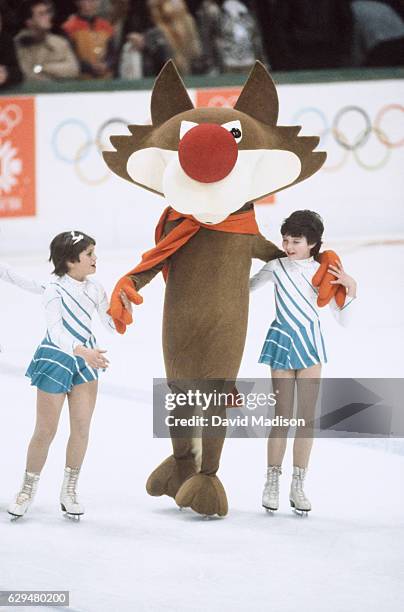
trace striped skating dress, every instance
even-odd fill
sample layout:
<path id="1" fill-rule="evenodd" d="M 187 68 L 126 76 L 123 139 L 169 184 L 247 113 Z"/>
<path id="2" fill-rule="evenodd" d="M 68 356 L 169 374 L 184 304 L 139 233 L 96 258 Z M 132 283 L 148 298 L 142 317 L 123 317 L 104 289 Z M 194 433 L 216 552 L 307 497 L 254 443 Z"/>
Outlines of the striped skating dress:
<path id="1" fill-rule="evenodd" d="M 276 317 L 269 329 L 260 355 L 259 362 L 270 365 L 274 369 L 303 369 L 319 363 L 326 363 L 327 359 L 325 346 L 320 324 L 319 309 L 316 302 L 317 298 L 317 289 L 312 285 L 311 280 L 320 264 L 311 257 L 303 260 L 292 260 L 286 257 L 268 262 L 259 272 L 250 279 L 250 290 L 253 291 L 267 282 L 273 282 L 275 287 L 275 295 Z M 342 325 L 346 324 L 353 298 L 347 298 L 343 309 L 338 308 L 332 299 L 330 306 L 334 315 Z"/>
<path id="2" fill-rule="evenodd" d="M 108 303 L 106 294 L 102 286 L 95 280 L 78 281 L 67 275 L 48 282 L 43 294 L 43 302 L 45 309 L 47 328 L 47 333 L 35 353 L 26 373 L 31 380 L 31 384 L 48 393 L 67 393 L 76 385 L 92 381 L 98 379 L 98 371 L 87 364 L 83 358 L 74 355 L 73 350 L 80 345 L 90 348 L 98 348 L 96 340 L 92 332 L 92 318 L 94 311 L 98 312 L 101 320 L 108 330 L 115 331 L 115 327 L 111 318 L 107 313 Z"/>

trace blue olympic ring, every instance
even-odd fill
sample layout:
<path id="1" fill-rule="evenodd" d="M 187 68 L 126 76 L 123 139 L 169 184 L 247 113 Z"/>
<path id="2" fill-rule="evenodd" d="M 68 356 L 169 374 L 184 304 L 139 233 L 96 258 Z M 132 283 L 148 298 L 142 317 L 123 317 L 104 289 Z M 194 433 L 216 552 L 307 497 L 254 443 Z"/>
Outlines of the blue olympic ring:
<path id="1" fill-rule="evenodd" d="M 86 138 L 86 142 L 91 142 L 92 140 L 91 133 L 89 129 L 86 124 L 82 121 L 76 118 L 72 118 L 63 121 L 55 130 L 53 134 L 51 142 L 54 153 L 56 158 L 64 162 L 69 164 L 73 164 L 77 163 L 77 155 L 71 158 L 67 157 L 60 152 L 58 142 L 59 135 L 62 129 L 68 125 L 75 125 L 83 129 Z M 89 147 L 84 152 L 80 160 L 84 159 L 90 152 Z"/>

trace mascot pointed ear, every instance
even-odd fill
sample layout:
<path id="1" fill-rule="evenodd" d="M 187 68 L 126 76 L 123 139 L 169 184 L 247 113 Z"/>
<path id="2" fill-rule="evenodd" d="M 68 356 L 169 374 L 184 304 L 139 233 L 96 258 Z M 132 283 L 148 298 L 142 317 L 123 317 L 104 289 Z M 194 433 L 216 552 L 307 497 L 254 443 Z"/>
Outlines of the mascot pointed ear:
<path id="1" fill-rule="evenodd" d="M 182 112 L 193 109 L 194 105 L 189 97 L 184 84 L 173 61 L 169 60 L 163 67 L 156 80 L 153 89 L 151 100 L 151 114 L 153 126 L 159 126 L 172 117 Z"/>
<path id="2" fill-rule="evenodd" d="M 265 67 L 260 61 L 256 62 L 250 73 L 247 81 L 234 107 L 235 109 L 245 113 L 263 123 L 272 126 L 276 125 L 278 117 L 279 106 L 278 97 L 275 85 L 271 77 Z"/>

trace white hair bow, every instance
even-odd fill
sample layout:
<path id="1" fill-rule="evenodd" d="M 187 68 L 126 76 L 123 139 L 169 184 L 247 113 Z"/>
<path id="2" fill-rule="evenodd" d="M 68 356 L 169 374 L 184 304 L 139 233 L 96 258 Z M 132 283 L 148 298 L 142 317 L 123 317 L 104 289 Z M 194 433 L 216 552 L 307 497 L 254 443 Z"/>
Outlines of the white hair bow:
<path id="1" fill-rule="evenodd" d="M 73 245 L 75 245 L 83 239 L 85 237 L 81 234 L 75 234 L 75 231 L 71 231 L 71 235 L 73 243 Z"/>

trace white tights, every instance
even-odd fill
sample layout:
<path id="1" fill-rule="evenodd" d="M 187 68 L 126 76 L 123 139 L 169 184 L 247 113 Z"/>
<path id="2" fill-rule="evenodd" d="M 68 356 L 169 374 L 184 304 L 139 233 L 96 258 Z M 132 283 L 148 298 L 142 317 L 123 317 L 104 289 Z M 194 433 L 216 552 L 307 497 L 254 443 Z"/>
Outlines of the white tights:
<path id="1" fill-rule="evenodd" d="M 277 403 L 275 409 L 275 415 L 290 419 L 293 417 L 295 386 L 297 390 L 297 418 L 305 419 L 306 426 L 297 428 L 293 446 L 293 465 L 303 468 L 307 468 L 313 442 L 313 427 L 312 422 L 315 415 L 315 409 L 319 390 L 321 371 L 321 363 L 309 368 L 297 370 L 271 370 L 273 390 L 277 398 Z M 268 440 L 268 465 L 281 465 L 286 450 L 288 427 L 272 427 Z"/>
<path id="2" fill-rule="evenodd" d="M 97 380 L 75 386 L 67 396 L 69 409 L 70 423 L 70 434 L 66 451 L 66 466 L 73 468 L 80 468 L 85 455 L 88 443 L 90 424 L 95 405 L 97 393 Z M 26 471 L 36 473 L 40 473 L 46 461 L 50 445 L 56 433 L 62 408 L 67 394 L 50 394 L 37 389 L 37 415 L 35 429 L 28 448 Z"/>

